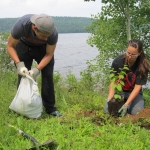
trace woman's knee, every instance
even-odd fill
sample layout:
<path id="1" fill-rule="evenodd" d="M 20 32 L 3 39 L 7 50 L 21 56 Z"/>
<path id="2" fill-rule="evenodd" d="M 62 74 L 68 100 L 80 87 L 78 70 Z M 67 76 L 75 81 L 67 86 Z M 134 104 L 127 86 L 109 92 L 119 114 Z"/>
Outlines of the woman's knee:
<path id="1" fill-rule="evenodd" d="M 141 100 L 136 103 L 131 104 L 129 110 L 128 109 L 129 114 L 134 115 L 138 114 L 143 108 L 144 110 L 144 100 Z"/>
<path id="2" fill-rule="evenodd" d="M 132 108 L 132 110 L 128 113 L 132 115 L 137 115 L 143 108 L 144 110 L 144 107 L 140 108 L 139 107 L 136 107 Z"/>

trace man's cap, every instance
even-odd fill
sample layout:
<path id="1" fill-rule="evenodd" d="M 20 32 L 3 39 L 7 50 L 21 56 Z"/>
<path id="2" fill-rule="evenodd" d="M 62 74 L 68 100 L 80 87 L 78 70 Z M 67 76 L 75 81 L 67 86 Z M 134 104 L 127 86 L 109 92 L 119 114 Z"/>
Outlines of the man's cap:
<path id="1" fill-rule="evenodd" d="M 39 14 L 41 15 L 33 15 L 30 19 L 31 22 L 36 25 L 36 26 L 40 32 L 47 34 L 52 34 L 54 30 L 54 22 L 52 18 L 48 15 L 44 14 Z"/>

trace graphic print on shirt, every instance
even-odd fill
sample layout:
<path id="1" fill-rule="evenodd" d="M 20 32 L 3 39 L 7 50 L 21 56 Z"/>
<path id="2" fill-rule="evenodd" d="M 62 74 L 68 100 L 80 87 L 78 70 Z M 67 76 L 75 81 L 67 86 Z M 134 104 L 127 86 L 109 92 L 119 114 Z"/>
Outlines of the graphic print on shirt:
<path id="1" fill-rule="evenodd" d="M 132 91 L 135 85 L 136 78 L 136 74 L 132 72 L 128 72 L 123 80 L 124 80 L 125 85 L 122 87 L 124 91 Z"/>

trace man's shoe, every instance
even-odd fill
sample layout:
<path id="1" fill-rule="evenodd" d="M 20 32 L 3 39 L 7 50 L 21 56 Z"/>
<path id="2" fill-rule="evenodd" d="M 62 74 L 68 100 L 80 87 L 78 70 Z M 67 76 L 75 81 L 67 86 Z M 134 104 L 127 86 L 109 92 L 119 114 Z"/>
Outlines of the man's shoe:
<path id="1" fill-rule="evenodd" d="M 62 115 L 59 111 L 55 111 L 50 114 L 53 116 L 61 117 Z"/>

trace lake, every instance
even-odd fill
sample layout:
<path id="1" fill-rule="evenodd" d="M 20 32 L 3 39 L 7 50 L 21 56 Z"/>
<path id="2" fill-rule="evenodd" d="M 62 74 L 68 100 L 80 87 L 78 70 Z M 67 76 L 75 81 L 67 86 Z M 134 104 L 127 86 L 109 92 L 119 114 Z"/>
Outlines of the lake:
<path id="1" fill-rule="evenodd" d="M 86 33 L 69 33 L 65 34 L 59 34 L 59 36 L 57 46 L 54 54 L 55 56 L 55 63 L 54 70 L 60 72 L 61 76 L 65 76 L 69 73 L 69 69 L 78 79 L 80 76 L 80 71 L 84 70 L 87 66 L 86 64 L 87 60 L 91 60 L 95 58 L 99 53 L 97 49 L 97 48 L 89 46 L 86 42 L 87 39 L 90 34 Z"/>

